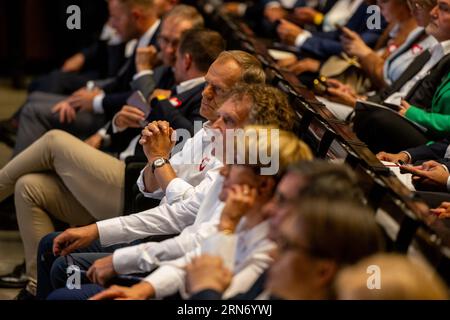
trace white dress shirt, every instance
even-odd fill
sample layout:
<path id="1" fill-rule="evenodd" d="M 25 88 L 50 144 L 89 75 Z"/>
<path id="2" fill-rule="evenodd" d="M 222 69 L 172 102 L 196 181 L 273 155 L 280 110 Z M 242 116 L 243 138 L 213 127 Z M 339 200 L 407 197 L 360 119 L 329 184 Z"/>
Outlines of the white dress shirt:
<path id="1" fill-rule="evenodd" d="M 203 123 L 203 128 L 196 133 L 192 138 L 188 139 L 184 145 L 182 150 L 171 156 L 170 163 L 176 173 L 177 177 L 170 182 L 167 186 L 165 193 L 160 188 L 153 192 L 145 192 L 144 175 L 145 167 L 141 172 L 137 181 L 137 185 L 141 193 L 146 197 L 157 199 L 162 199 L 162 203 L 166 202 L 170 204 L 188 198 L 197 191 L 196 186 L 206 178 L 208 172 L 218 172 L 223 165 L 221 161 L 210 154 L 208 146 L 212 143 L 208 133 L 210 122 Z"/>
<path id="2" fill-rule="evenodd" d="M 160 24 L 161 20 L 157 19 L 155 22 L 139 39 L 137 44 L 137 48 L 140 48 L 148 46 L 150 42 L 158 28 Z M 103 101 L 105 94 L 106 93 L 102 92 L 96 96 L 95 97 L 93 101 L 93 112 L 99 114 L 103 114 L 104 112 L 103 105 Z M 134 63 L 134 61 L 130 61 L 130 63 Z"/>
<path id="3" fill-rule="evenodd" d="M 105 246 L 117 243 L 126 243 L 152 235 L 171 234 L 182 232 L 178 236 L 159 242 L 149 242 L 116 250 L 113 255 L 113 262 L 115 270 L 121 274 L 149 272 L 163 261 L 176 259 L 183 256 L 198 247 L 203 240 L 215 232 L 224 204 L 218 197 L 222 189 L 223 179 L 218 173 L 207 173 L 211 180 L 205 183 L 206 178 L 200 185 L 197 192 L 189 199 L 180 201 L 170 206 L 166 204 L 137 214 L 107 220 L 98 222 L 101 244 Z"/>
<path id="4" fill-rule="evenodd" d="M 193 250 L 178 260 L 162 262 L 160 267 L 143 280 L 152 285 L 155 290 L 155 298 L 161 298 L 166 297 L 179 291 L 184 298 L 188 297 L 185 287 L 185 272 L 183 267 L 191 261 L 193 257 L 197 256 L 203 253 L 214 255 L 218 255 L 224 260 L 224 264 L 232 271 L 233 275 L 232 282 L 223 295 L 223 299 L 227 299 L 241 293 L 248 291 L 259 277 L 269 266 L 272 260 L 269 254 L 276 246 L 268 237 L 269 227 L 269 223 L 265 221 L 250 229 L 244 229 L 245 219 L 243 219 L 236 230 L 236 234 L 228 235 L 218 232 L 217 227 L 211 229 L 215 229 L 215 232 L 211 231 L 211 235 L 203 241 L 202 245 Z"/>
<path id="5" fill-rule="evenodd" d="M 388 103 L 399 105 L 402 98 L 404 98 L 417 82 L 421 80 L 427 76 L 432 68 L 439 63 L 442 58 L 446 55 L 450 53 L 450 40 L 437 43 L 430 49 L 431 53 L 431 59 L 426 63 L 418 73 L 405 84 L 402 87 L 399 91 L 393 94 L 386 99 L 385 102 Z"/>
<path id="6" fill-rule="evenodd" d="M 432 48 L 437 42 L 434 37 L 428 36 L 417 43 L 417 39 L 423 32 L 424 27 L 417 27 L 410 33 L 404 43 L 388 56 L 384 64 L 383 69 L 384 81 L 389 85 L 396 81 L 412 62 L 419 55 L 425 50 Z"/>
<path id="7" fill-rule="evenodd" d="M 193 88 L 198 85 L 206 81 L 203 76 L 184 81 L 176 86 L 176 94 L 181 94 Z M 137 144 L 140 138 L 140 134 L 130 141 L 129 145 L 124 151 L 120 153 L 119 158 L 120 160 L 124 160 L 128 157 L 134 155 Z M 112 127 L 113 133 L 119 132 L 125 130 L 125 129 L 118 128 L 115 124 L 115 119 L 118 114 L 113 117 L 112 123 Z"/>

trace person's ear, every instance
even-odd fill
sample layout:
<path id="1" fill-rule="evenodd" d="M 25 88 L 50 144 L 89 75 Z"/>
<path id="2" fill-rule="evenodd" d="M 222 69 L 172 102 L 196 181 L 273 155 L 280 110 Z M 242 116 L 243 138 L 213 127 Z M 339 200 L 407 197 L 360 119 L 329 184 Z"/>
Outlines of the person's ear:
<path id="1" fill-rule="evenodd" d="M 316 269 L 317 273 L 317 278 L 318 282 L 321 287 L 329 287 L 333 282 L 336 275 L 338 271 L 338 267 L 335 261 L 329 260 L 322 260 L 317 263 Z"/>
<path id="2" fill-rule="evenodd" d="M 192 68 L 193 61 L 192 56 L 191 54 L 187 53 L 186 52 L 183 56 L 184 60 L 184 64 L 185 70 L 188 70 Z"/>
<path id="3" fill-rule="evenodd" d="M 275 179 L 271 176 L 266 175 L 268 176 L 260 176 L 260 182 L 257 190 L 259 195 L 263 196 L 272 197 L 273 193 L 275 189 L 276 185 Z"/>

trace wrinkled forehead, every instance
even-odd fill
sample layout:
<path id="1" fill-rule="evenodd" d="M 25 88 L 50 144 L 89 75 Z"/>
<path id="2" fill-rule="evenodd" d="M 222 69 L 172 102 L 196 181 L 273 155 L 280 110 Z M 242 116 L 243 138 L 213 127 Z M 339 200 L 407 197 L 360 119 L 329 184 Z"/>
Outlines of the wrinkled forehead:
<path id="1" fill-rule="evenodd" d="M 222 57 L 215 60 L 208 70 L 208 71 L 205 77 L 206 81 L 210 83 L 218 86 L 222 86 L 229 89 L 233 86 L 240 80 L 241 76 L 241 68 L 239 64 L 235 60 L 230 57 Z"/>

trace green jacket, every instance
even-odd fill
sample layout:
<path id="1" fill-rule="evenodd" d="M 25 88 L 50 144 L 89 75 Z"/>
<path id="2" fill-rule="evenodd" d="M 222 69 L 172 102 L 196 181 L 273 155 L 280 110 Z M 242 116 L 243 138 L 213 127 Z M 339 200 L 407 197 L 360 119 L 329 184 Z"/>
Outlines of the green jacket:
<path id="1" fill-rule="evenodd" d="M 442 80 L 442 82 L 437 89 L 433 97 L 431 107 L 431 111 L 427 111 L 423 109 L 411 105 L 405 114 L 407 118 L 427 128 L 442 137 L 450 135 L 450 72 Z"/>

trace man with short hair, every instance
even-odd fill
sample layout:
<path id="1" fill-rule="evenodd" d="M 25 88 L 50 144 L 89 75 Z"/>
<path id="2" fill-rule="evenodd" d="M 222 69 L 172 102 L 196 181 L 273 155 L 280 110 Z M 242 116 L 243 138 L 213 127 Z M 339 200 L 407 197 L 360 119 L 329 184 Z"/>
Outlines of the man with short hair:
<path id="1" fill-rule="evenodd" d="M 80 89 L 67 98 L 63 96 L 39 93 L 32 94 L 22 110 L 14 153 L 14 157 L 50 129 L 62 129 L 72 133 L 82 138 L 87 138 L 95 132 L 123 106 L 131 93 L 130 82 L 136 72 L 134 63 L 136 49 L 114 79 L 99 87 Z M 125 42 L 135 38 L 139 39 L 136 48 L 145 47 L 151 44 L 156 44 L 156 37 L 159 31 L 160 21 L 156 15 L 153 0 L 108 0 L 111 26 L 116 29 Z"/>

